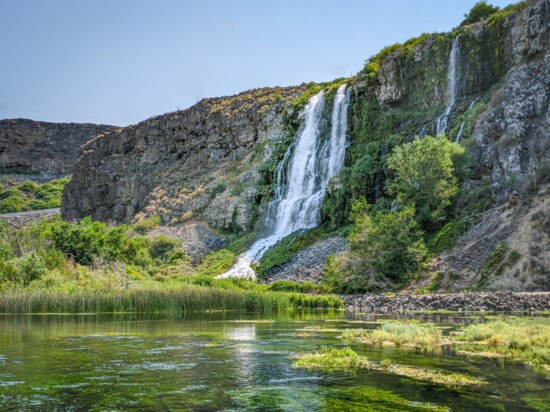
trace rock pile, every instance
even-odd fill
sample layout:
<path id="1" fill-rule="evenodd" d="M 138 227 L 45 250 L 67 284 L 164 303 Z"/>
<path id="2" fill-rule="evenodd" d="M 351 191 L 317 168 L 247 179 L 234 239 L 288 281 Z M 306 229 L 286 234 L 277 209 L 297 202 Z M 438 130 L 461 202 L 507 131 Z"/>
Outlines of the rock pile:
<path id="1" fill-rule="evenodd" d="M 494 312 L 498 311 L 517 312 L 550 311 L 550 293 L 546 292 L 523 293 L 505 292 L 472 292 L 470 293 L 442 294 L 393 295 L 373 294 L 343 296 L 347 309 L 360 312 L 391 312 L 417 310 L 447 310 L 463 312 L 476 311 L 485 311 Z"/>

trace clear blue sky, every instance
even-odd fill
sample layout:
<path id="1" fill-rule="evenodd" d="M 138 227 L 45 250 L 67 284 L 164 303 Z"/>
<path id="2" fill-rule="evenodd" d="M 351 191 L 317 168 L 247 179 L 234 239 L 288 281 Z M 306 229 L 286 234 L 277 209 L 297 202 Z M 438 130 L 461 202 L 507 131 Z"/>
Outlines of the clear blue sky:
<path id="1" fill-rule="evenodd" d="M 21 117 L 56 122 L 87 122 L 128 125 L 158 114 L 188 107 L 203 97 L 230 95 L 255 87 L 292 85 L 310 81 L 326 81 L 353 74 L 360 70 L 365 60 L 383 47 L 426 32 L 447 31 L 456 26 L 477 0 L 138 0 L 0 0 L 0 119 Z M 513 2 L 509 0 L 489 0 L 492 4 L 504 6 Z"/>

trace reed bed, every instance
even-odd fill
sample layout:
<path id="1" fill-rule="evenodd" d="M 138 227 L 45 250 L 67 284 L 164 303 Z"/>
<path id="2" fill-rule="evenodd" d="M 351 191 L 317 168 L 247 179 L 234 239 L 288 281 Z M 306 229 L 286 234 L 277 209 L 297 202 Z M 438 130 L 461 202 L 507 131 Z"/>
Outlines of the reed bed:
<path id="1" fill-rule="evenodd" d="M 148 313 L 171 312 L 185 313 L 190 312 L 222 310 L 236 310 L 252 312 L 270 312 L 293 307 L 327 307 L 330 303 L 334 308 L 341 305 L 337 297 L 315 296 L 300 297 L 296 294 L 242 290 L 228 290 L 213 288 L 187 286 L 173 289 L 126 289 L 96 292 L 88 291 L 74 293 L 47 291 L 16 291 L 0 295 L 0 313 L 18 314 L 23 313 L 100 313 L 129 312 Z"/>

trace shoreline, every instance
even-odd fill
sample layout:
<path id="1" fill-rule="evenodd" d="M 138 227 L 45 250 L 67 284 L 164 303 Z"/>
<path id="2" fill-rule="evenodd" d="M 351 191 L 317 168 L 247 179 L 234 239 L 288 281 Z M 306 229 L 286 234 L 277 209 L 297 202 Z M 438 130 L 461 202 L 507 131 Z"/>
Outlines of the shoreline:
<path id="1" fill-rule="evenodd" d="M 550 292 L 462 292 L 458 293 L 438 294 L 395 294 L 389 295 L 381 294 L 341 295 L 345 303 L 345 309 L 349 311 L 379 313 L 403 312 L 412 311 L 445 311 L 468 312 L 537 312 L 550 311 Z"/>

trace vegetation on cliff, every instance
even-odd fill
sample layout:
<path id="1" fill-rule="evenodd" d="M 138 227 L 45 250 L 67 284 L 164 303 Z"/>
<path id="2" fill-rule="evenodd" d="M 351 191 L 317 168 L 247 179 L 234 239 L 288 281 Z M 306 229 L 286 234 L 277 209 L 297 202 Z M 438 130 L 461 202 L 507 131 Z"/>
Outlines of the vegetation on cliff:
<path id="1" fill-rule="evenodd" d="M 57 208 L 61 206 L 61 198 L 64 187 L 69 181 L 69 177 L 57 179 L 44 183 L 38 183 L 34 181 L 28 180 L 21 183 L 11 180 L 7 180 L 3 181 L 0 191 L 0 213 L 9 213 L 52 208 Z"/>

